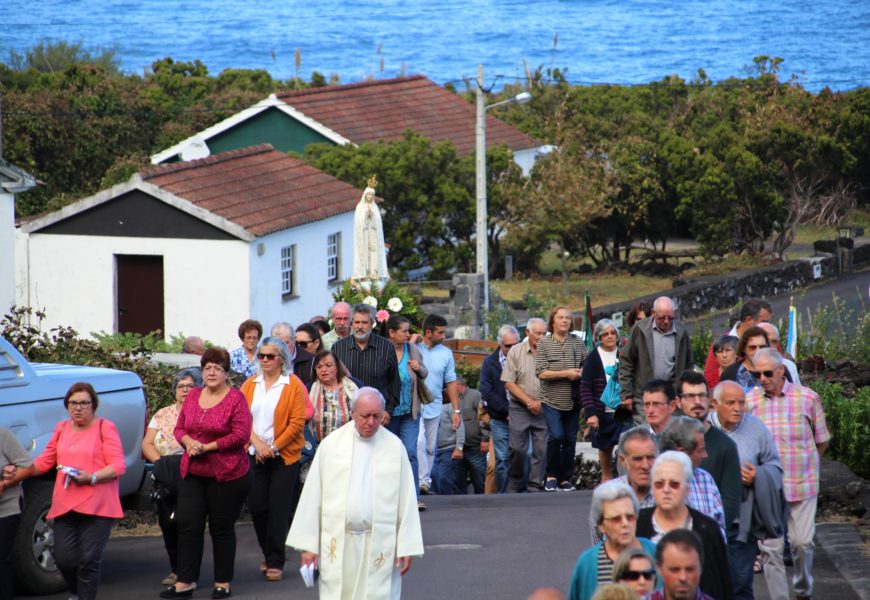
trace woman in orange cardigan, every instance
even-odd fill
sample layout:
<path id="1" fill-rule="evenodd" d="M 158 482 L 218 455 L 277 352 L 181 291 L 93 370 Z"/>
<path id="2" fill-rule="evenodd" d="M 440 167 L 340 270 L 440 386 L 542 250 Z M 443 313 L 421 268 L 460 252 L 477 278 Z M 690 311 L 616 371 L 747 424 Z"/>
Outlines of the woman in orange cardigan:
<path id="1" fill-rule="evenodd" d="M 72 384 L 65 396 L 64 403 L 70 418 L 59 423 L 42 454 L 34 462 L 33 476 L 37 476 L 57 467 L 51 507 L 46 517 L 54 520 L 54 557 L 72 596 L 84 600 L 95 599 L 100 579 L 102 555 L 114 522 L 123 516 L 119 495 L 118 477 L 125 472 L 124 454 L 116 426 L 110 421 L 97 417 L 98 397 L 93 387 L 86 382 Z"/>
<path id="2" fill-rule="evenodd" d="M 258 541 L 264 556 L 260 569 L 268 581 L 282 580 L 285 557 L 285 542 L 290 524 L 291 494 L 297 483 L 308 401 L 305 385 L 292 372 L 292 361 L 286 344 L 279 338 L 270 336 L 261 340 L 257 353 L 260 373 L 244 382 L 241 389 L 251 409 L 253 424 L 249 452 L 251 456 L 254 479 L 249 498 L 249 505 Z"/>

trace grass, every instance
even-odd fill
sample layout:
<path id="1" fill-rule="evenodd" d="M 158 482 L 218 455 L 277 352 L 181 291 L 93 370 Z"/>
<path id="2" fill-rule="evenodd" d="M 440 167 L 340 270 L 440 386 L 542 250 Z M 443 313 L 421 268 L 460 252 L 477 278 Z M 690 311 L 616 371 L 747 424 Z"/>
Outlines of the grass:
<path id="1" fill-rule="evenodd" d="M 593 274 L 595 275 L 574 276 L 568 280 L 568 289 L 566 294 L 560 279 L 515 279 L 509 282 L 503 281 L 492 281 L 493 286 L 501 298 L 508 301 L 522 300 L 530 294 L 536 296 L 536 300 L 548 308 L 561 304 L 567 305 L 573 310 L 583 310 L 585 291 L 589 291 L 594 306 L 600 306 L 625 300 L 671 288 L 671 279 L 664 277 L 650 277 L 641 275 L 615 274 Z"/>

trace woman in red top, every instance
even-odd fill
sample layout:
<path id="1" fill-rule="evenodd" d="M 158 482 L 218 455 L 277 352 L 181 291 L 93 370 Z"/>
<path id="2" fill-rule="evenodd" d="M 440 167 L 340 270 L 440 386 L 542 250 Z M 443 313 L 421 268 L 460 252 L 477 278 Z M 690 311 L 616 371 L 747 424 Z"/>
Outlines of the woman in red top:
<path id="1" fill-rule="evenodd" d="M 114 522 L 123 516 L 119 498 L 118 477 L 125 472 L 125 462 L 119 434 L 113 422 L 95 416 L 99 401 L 94 388 L 88 383 L 79 382 L 72 385 L 65 395 L 64 404 L 71 418 L 57 425 L 44 451 L 35 461 L 33 475 L 39 475 L 57 467 L 57 474 L 48 519 L 54 519 L 54 558 L 71 594 L 82 600 L 96 599 L 100 576 L 102 554 Z"/>
<path id="2" fill-rule="evenodd" d="M 212 541 L 214 560 L 214 583 L 212 598 L 219 599 L 231 596 L 230 583 L 233 577 L 236 545 L 235 525 L 251 486 L 250 462 L 244 449 L 251 435 L 252 421 L 251 414 L 244 396 L 226 382 L 230 365 L 229 353 L 224 348 L 210 348 L 202 355 L 201 362 L 204 387 L 191 390 L 180 412 L 173 436 L 186 449 L 181 462 L 181 477 L 176 514 L 179 525 L 177 582 L 160 593 L 162 598 L 183 598 L 192 596 L 198 580 L 203 550 L 205 525 L 207 520 Z"/>

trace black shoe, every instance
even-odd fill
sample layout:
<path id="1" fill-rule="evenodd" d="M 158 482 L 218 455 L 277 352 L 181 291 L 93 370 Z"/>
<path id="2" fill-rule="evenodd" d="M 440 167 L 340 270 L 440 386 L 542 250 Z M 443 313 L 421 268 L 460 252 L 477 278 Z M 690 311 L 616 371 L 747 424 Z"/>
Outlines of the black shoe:
<path id="1" fill-rule="evenodd" d="M 195 590 L 196 590 L 196 586 L 193 586 L 185 590 L 181 591 L 176 591 L 175 586 L 168 586 L 165 590 L 161 592 L 159 596 L 162 598 L 172 599 L 183 598 L 188 598 L 192 597 Z"/>
<path id="2" fill-rule="evenodd" d="M 219 600 L 231 597 L 231 591 L 229 588 L 222 586 L 214 586 L 211 597 L 215 600 Z"/>

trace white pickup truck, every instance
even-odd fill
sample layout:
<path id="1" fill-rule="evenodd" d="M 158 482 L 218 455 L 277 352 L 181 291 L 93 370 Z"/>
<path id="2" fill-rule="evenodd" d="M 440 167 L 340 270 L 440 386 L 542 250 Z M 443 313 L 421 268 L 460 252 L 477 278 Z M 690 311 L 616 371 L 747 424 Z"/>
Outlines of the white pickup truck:
<path id="1" fill-rule="evenodd" d="M 36 457 L 45 447 L 57 423 L 69 417 L 62 403 L 66 391 L 75 382 L 86 381 L 94 387 L 100 399 L 98 415 L 114 422 L 120 434 L 126 462 L 126 471 L 120 480 L 120 493 L 123 499 L 138 499 L 145 480 L 145 463 L 140 450 L 146 424 L 146 401 L 141 380 L 135 373 L 102 368 L 29 362 L 5 339 L 0 336 L 0 425 L 10 430 L 26 450 Z M 15 542 L 14 559 L 17 586 L 22 593 L 43 595 L 58 592 L 65 586 L 53 558 L 53 531 L 45 519 L 50 505 L 55 474 L 49 473 L 42 477 L 24 482 L 24 508 Z"/>

